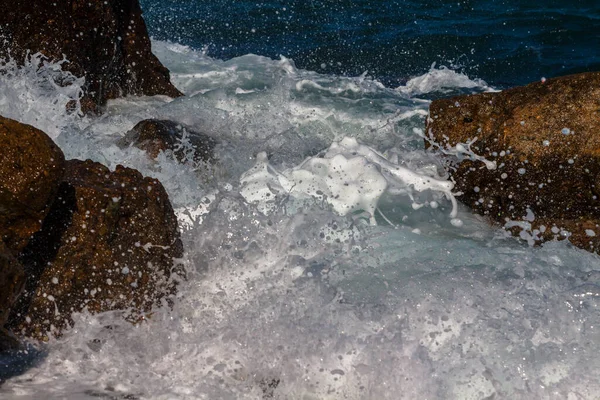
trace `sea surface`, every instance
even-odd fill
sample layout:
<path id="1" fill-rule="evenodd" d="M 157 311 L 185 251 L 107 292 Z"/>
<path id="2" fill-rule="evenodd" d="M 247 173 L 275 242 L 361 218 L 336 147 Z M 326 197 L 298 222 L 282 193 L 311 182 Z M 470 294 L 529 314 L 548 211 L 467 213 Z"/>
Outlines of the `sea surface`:
<path id="1" fill-rule="evenodd" d="M 227 60 L 250 53 L 273 58 L 283 55 L 294 60 L 297 67 L 326 74 L 357 76 L 364 73 L 391 87 L 404 83 L 411 77 L 422 74 L 434 63 L 480 78 L 501 88 L 528 83 L 541 78 L 600 69 L 600 3 L 596 0 L 542 0 L 538 1 L 504 0 L 311 0 L 278 1 L 216 0 L 210 2 L 195 0 L 141 0 L 151 35 L 160 40 L 170 40 L 197 48 L 205 48 L 209 56 Z"/>
<path id="2" fill-rule="evenodd" d="M 66 87 L 54 83 L 66 77 L 59 64 L 34 58 L 21 69 L 10 63 L 0 67 L 0 114 L 43 128 L 70 158 L 89 158 L 114 168 L 120 163 L 162 180 L 179 218 L 189 279 L 181 285 L 173 309 L 158 308 L 147 323 L 132 326 L 116 312 L 74 315 L 75 325 L 68 333 L 43 345 L 31 343 L 25 352 L 0 355 L 0 399 L 461 399 L 600 399 L 600 258 L 561 241 L 534 247 L 492 226 L 460 204 L 438 156 L 423 149 L 424 124 L 431 99 L 455 94 L 493 91 L 539 79 L 600 68 L 600 3 L 588 0 L 524 2 L 516 1 L 238 1 L 142 0 L 155 55 L 170 69 L 172 81 L 187 96 L 173 100 L 165 97 L 132 97 L 111 101 L 100 117 L 68 115 L 65 105 L 80 95 L 81 79 Z M 153 161 L 137 148 L 120 149 L 115 143 L 140 120 L 150 118 L 170 119 L 219 139 L 215 164 L 178 163 L 166 152 Z M 450 149 L 457 158 L 481 156 Z"/>

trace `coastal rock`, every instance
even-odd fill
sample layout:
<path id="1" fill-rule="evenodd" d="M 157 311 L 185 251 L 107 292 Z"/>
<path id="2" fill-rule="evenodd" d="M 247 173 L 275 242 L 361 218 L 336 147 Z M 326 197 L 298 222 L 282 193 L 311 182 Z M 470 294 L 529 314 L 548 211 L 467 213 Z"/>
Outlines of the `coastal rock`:
<path id="1" fill-rule="evenodd" d="M 0 234 L 3 242 L 14 257 L 25 247 L 32 235 L 40 229 L 42 221 L 47 213 L 56 193 L 64 172 L 64 156 L 62 152 L 45 133 L 37 129 L 10 119 L 0 117 L 0 146 L 2 154 L 2 161 L 0 165 Z"/>
<path id="2" fill-rule="evenodd" d="M 93 111 L 108 100 L 129 95 L 165 95 L 178 98 L 181 94 L 169 81 L 169 72 L 151 52 L 151 45 L 138 0 L 78 0 L 50 1 L 36 0 L 15 2 L 0 0 L 3 11 L 0 15 L 0 33 L 3 37 L 0 43 L 0 54 L 4 57 L 9 55 L 19 62 L 23 61 L 28 53 L 41 52 L 51 60 L 69 60 L 62 66 L 77 76 L 85 76 L 86 80 L 82 105 L 83 111 Z"/>
<path id="3" fill-rule="evenodd" d="M 486 93 L 435 100 L 431 104 L 426 133 L 444 155 L 458 152 L 459 163 L 454 162 L 457 155 L 447 157 L 452 177 L 456 182 L 456 190 L 464 193 L 458 198 L 479 213 L 486 216 L 531 242 L 539 243 L 547 240 L 567 238 L 578 247 L 597 252 L 600 248 L 600 100 L 600 72 L 592 72 L 545 80 L 495 93 Z M 490 169 L 478 156 L 496 163 L 496 168 Z"/>
<path id="4" fill-rule="evenodd" d="M 8 349 L 17 347 L 18 343 L 16 340 L 4 327 L 9 315 L 10 309 L 18 297 L 22 290 L 25 282 L 25 276 L 24 271 L 21 265 L 10 253 L 0 240 L 0 352 Z"/>
<path id="5" fill-rule="evenodd" d="M 165 152 L 170 151 L 179 162 L 193 161 L 194 162 L 207 162 L 213 160 L 213 151 L 217 142 L 212 138 L 205 134 L 197 132 L 183 125 L 173 121 L 150 119 L 141 121 L 132 128 L 117 144 L 121 147 L 125 147 L 134 146 L 144 150 L 153 158 L 156 158 L 161 151 Z"/>
<path id="6" fill-rule="evenodd" d="M 155 179 L 143 177 L 138 171 L 120 166 L 113 172 L 100 164 L 90 161 L 69 160 L 66 164 L 66 171 L 57 198 L 40 232 L 36 233 L 19 258 L 28 272 L 28 281 L 24 292 L 13 311 L 8 326 L 16 333 L 44 340 L 50 332 L 58 333 L 72 322 L 70 314 L 85 309 L 93 313 L 111 310 L 128 310 L 126 316 L 131 321 L 138 321 L 157 304 L 175 291 L 177 280 L 183 274 L 176 260 L 183 252 L 175 215 L 163 186 Z"/>

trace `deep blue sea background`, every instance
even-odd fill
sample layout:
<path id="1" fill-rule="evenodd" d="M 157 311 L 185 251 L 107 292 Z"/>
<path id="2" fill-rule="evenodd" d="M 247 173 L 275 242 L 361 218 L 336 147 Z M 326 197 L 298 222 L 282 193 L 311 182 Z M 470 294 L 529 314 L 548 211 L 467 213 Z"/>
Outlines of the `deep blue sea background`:
<path id="1" fill-rule="evenodd" d="M 600 70 L 600 0 L 548 0 L 531 2 L 519 0 L 462 0 L 457 1 L 423 0 L 328 0 L 274 1 L 217 0 L 212 2 L 197 0 L 141 0 L 150 33 L 155 39 L 175 41 L 196 48 L 206 48 L 210 56 L 222 59 L 228 59 L 250 53 L 276 58 L 280 55 L 293 59 L 297 67 L 330 74 L 356 76 L 365 73 L 391 87 L 397 86 L 411 77 L 426 73 L 433 62 L 484 80 L 499 88 L 523 84 L 545 77 L 551 77 L 585 71 Z"/>

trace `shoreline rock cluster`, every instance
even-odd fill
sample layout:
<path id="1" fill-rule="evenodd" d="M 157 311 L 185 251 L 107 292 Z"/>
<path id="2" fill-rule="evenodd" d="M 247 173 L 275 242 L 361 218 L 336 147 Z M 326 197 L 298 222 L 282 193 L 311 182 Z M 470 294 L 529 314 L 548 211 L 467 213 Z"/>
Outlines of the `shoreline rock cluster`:
<path id="1" fill-rule="evenodd" d="M 65 160 L 63 153 L 43 131 L 0 116 L 0 144 L 3 161 L 0 165 L 0 345 L 0 351 L 19 346 L 14 334 L 44 340 L 51 334 L 58 334 L 72 323 L 71 314 L 84 309 L 95 313 L 110 310 L 124 310 L 131 321 L 138 321 L 154 306 L 167 300 L 185 274 L 177 260 L 184 255 L 176 218 L 166 192 L 159 181 L 142 176 L 138 171 L 120 166 L 114 171 L 91 161 Z M 61 66 L 78 77 L 85 77 L 81 106 L 84 113 L 99 113 L 107 100 L 130 95 L 162 95 L 177 97 L 183 95 L 169 81 L 169 72 L 151 52 L 150 42 L 138 0 L 85 0 L 10 2 L 0 0 L 4 6 L 0 18 L 0 60 L 24 63 L 28 55 L 38 53 L 53 61 L 68 60 Z M 208 159 L 214 142 L 202 148 Z M 166 137 L 163 150 L 173 143 L 173 137 Z M 67 85 L 71 82 L 54 82 Z"/>
<path id="2" fill-rule="evenodd" d="M 462 192 L 459 200 L 480 214 L 533 244 L 551 240 L 569 240 L 573 245 L 600 254 L 600 134 L 600 72 L 591 72 L 545 80 L 495 93 L 485 93 L 434 100 L 431 104 L 426 130 L 430 141 L 439 145 L 438 151 L 449 162 L 448 169 L 456 185 L 455 190 Z M 497 167 L 490 169 L 474 156 L 463 153 L 458 164 L 455 158 L 443 155 L 461 143 L 464 149 L 467 142 L 476 155 L 494 163 Z"/>
<path id="3" fill-rule="evenodd" d="M 93 314 L 110 310 L 127 310 L 129 320 L 138 321 L 157 304 L 175 292 L 178 281 L 185 276 L 177 260 L 184 256 L 177 220 L 165 190 L 158 180 L 142 176 L 138 171 L 120 166 L 114 172 L 97 162 L 64 159 L 62 152 L 45 133 L 30 126 L 0 117 L 0 145 L 3 149 L 3 162 L 0 168 L 0 226 L 2 237 L 0 259 L 3 265 L 0 283 L 1 325 L 19 335 L 47 341 L 50 334 L 58 334 L 72 323 L 71 314 L 86 309 Z"/>

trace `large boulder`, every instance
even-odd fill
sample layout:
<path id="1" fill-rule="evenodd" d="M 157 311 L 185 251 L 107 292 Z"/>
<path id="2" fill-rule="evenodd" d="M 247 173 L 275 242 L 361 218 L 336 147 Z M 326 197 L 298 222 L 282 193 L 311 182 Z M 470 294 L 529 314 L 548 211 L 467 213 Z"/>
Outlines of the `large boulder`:
<path id="1" fill-rule="evenodd" d="M 77 76 L 85 76 L 85 96 L 82 102 L 85 111 L 93 111 L 99 105 L 105 104 L 107 100 L 128 95 L 164 95 L 175 97 L 182 95 L 169 81 L 169 72 L 151 52 L 151 46 L 138 0 L 71 0 L 51 1 L 43 0 L 15 1 L 0 0 L 0 33 L 3 37 L 0 43 L 0 54 L 5 57 L 9 55 L 21 63 L 29 52 L 34 53 L 41 52 L 50 59 L 61 60 L 65 57 L 70 61 L 62 66 Z"/>
<path id="2" fill-rule="evenodd" d="M 4 327 L 10 312 L 25 283 L 25 273 L 22 266 L 17 259 L 18 254 L 28 243 L 33 234 L 41 228 L 41 222 L 48 213 L 57 192 L 60 181 L 64 173 L 64 156 L 62 152 L 45 133 L 30 126 L 0 116 L 0 147 L 2 154 L 2 161 L 0 165 L 0 332 L 0 351 L 16 346 L 16 341 Z"/>
<path id="3" fill-rule="evenodd" d="M 180 162 L 208 162 L 214 159 L 213 150 L 217 143 L 215 139 L 206 134 L 198 132 L 186 126 L 176 122 L 168 120 L 147 119 L 141 121 L 137 124 L 119 140 L 117 144 L 122 148 L 132 146 L 134 146 L 146 151 L 151 158 L 156 158 L 160 152 L 167 152 Z"/>
<path id="4" fill-rule="evenodd" d="M 0 147 L 2 154 L 2 162 L 0 162 L 0 233 L 2 241 L 10 252 L 16 256 L 25 246 L 32 235 L 40 229 L 42 221 L 46 215 L 58 190 L 58 186 L 64 172 L 64 156 L 62 152 L 45 133 L 35 128 L 0 116 Z"/>
<path id="5" fill-rule="evenodd" d="M 456 145 L 476 141 L 470 145 L 471 155 L 467 145 L 458 146 L 458 164 L 455 156 L 449 157 L 451 175 L 456 182 L 456 190 L 463 192 L 460 199 L 479 213 L 488 217 L 532 242 L 567 238 L 577 246 L 593 251 L 600 250 L 600 72 L 595 72 L 550 79 L 496 93 L 487 93 L 436 100 L 431 103 L 427 127 L 428 137 L 439 145 L 442 154 L 457 154 Z M 482 157 L 496 163 L 496 168 L 489 168 L 477 157 Z"/>
<path id="6" fill-rule="evenodd" d="M 43 340 L 52 332 L 58 333 L 72 322 L 70 314 L 85 309 L 93 313 L 111 310 L 129 310 L 127 316 L 132 321 L 138 320 L 155 305 L 175 290 L 177 274 L 182 274 L 177 262 L 183 252 L 175 215 L 163 186 L 155 179 L 143 177 L 138 171 L 120 166 L 113 172 L 100 164 L 90 161 L 69 160 L 66 164 L 66 172 L 54 205 L 44 222 L 42 230 L 36 234 L 19 258 L 29 273 L 25 291 L 14 308 L 8 326 L 17 333 Z"/>

